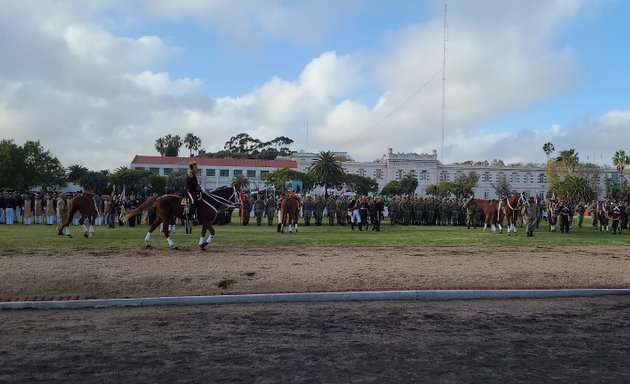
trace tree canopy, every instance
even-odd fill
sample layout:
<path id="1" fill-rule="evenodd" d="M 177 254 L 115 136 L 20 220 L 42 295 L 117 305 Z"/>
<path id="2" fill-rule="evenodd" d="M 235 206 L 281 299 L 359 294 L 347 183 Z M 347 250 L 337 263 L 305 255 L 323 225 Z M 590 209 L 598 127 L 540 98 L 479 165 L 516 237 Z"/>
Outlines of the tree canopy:
<path id="1" fill-rule="evenodd" d="M 36 187 L 41 187 L 45 189 L 53 189 L 62 186 L 66 183 L 66 173 L 59 160 L 48 151 L 41 146 L 39 141 L 26 141 L 23 146 L 19 146 L 12 140 L 2 140 L 0 143 L 0 187 L 14 189 L 12 190 L 23 191 Z"/>

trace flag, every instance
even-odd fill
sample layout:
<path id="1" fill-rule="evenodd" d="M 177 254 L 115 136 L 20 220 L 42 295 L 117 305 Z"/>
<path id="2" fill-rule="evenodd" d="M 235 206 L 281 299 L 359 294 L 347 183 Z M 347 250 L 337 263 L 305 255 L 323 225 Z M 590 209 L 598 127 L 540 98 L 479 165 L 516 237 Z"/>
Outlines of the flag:
<path id="1" fill-rule="evenodd" d="M 125 212 L 125 199 L 126 199 L 125 195 L 126 187 L 124 186 L 120 196 L 120 213 L 119 217 L 121 218 L 124 216 Z"/>

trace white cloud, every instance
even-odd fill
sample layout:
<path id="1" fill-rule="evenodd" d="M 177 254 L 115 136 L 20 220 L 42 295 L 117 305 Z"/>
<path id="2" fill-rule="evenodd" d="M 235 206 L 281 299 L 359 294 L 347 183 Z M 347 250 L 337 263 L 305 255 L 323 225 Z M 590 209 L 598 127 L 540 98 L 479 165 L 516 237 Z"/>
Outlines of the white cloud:
<path id="1" fill-rule="evenodd" d="M 441 149 L 442 87 L 442 11 L 436 8 L 433 19 L 387 31 L 385 51 L 320 52 L 293 78 L 271 77 L 246 94 L 226 95 L 216 99 L 207 94 L 205 80 L 169 69 L 164 60 L 175 60 L 185 47 L 170 46 L 168 37 L 153 32 L 132 37 L 127 24 L 142 25 L 150 11 L 153 24 L 167 20 L 193 21 L 222 37 L 226 44 L 261 47 L 278 41 L 308 43 L 334 35 L 337 23 L 351 9 L 373 3 L 354 2 L 270 1 L 153 1 L 145 3 L 86 1 L 79 7 L 74 2 L 16 1 L 0 2 L 1 51 L 13 53 L 0 60 L 0 136 L 22 141 L 38 139 L 67 166 L 80 162 L 93 169 L 112 169 L 128 164 L 135 154 L 154 154 L 154 139 L 169 133 L 184 135 L 188 131 L 200 136 L 205 150 L 218 151 L 229 138 L 243 131 L 265 141 L 284 134 L 296 141 L 295 149 L 305 148 L 304 125 L 309 120 L 309 150 L 340 150 L 360 160 L 374 160 L 387 150 L 426 152 Z M 550 140 L 557 149 L 572 148 L 587 154 L 593 148 L 614 152 L 623 142 L 609 138 L 630 135 L 630 112 L 621 110 L 562 126 L 506 128 L 504 133 L 483 129 L 487 120 L 519 110 L 530 104 L 570 91 L 580 80 L 581 70 L 571 46 L 557 47 L 552 43 L 557 32 L 591 2 L 566 0 L 507 2 L 479 0 L 450 2 L 445 126 L 446 132 L 444 162 L 500 158 L 506 161 L 535 161 L 543 158 L 542 144 Z M 116 13 L 125 14 L 125 20 L 116 20 Z M 428 2 L 430 8 L 440 2 Z"/>

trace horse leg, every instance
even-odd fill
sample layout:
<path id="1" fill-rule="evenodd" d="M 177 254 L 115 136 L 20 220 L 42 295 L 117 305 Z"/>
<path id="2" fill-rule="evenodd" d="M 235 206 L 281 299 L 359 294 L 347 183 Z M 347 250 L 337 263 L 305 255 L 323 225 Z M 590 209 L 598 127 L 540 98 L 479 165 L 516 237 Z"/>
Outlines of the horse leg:
<path id="1" fill-rule="evenodd" d="M 161 228 L 163 228 L 162 224 L 162 218 L 158 216 L 154 221 L 150 227 L 145 237 L 145 248 L 151 248 L 151 237 L 152 233 L 158 226 L 162 226 Z"/>
<path id="2" fill-rule="evenodd" d="M 163 232 L 169 246 L 173 249 L 178 249 L 178 248 L 174 243 L 170 235 L 169 230 L 170 225 L 169 225 L 165 222 L 163 226 Z"/>
<path id="3" fill-rule="evenodd" d="M 85 224 L 85 219 L 88 217 L 84 215 L 82 215 L 79 220 L 79 223 L 82 227 L 84 236 L 87 237 L 88 237 L 88 229 Z"/>
<path id="4" fill-rule="evenodd" d="M 94 229 L 95 217 L 93 216 L 89 217 L 90 225 L 88 233 L 88 237 L 93 237 L 94 235 Z"/>

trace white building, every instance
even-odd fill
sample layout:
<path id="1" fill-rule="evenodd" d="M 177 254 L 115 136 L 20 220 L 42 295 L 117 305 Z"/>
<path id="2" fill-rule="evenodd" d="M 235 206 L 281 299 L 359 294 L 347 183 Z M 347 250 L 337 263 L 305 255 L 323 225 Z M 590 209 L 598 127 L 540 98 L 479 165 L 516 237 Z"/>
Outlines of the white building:
<path id="1" fill-rule="evenodd" d="M 380 191 L 389 181 L 400 180 L 409 173 L 413 173 L 418 180 L 417 195 L 422 196 L 426 195 L 426 188 L 441 181 L 453 181 L 458 175 L 476 172 L 479 177 L 479 181 L 474 189 L 475 197 L 489 199 L 497 197 L 493 186 L 504 177 L 514 191 L 524 192 L 530 195 L 545 195 L 548 189 L 544 166 L 493 166 L 461 164 L 440 164 L 435 149 L 432 154 L 394 153 L 390 147 L 381 159 L 371 162 L 346 161 L 341 163 L 346 172 L 373 178 L 377 181 Z M 176 170 L 186 170 L 190 161 L 195 160 L 198 164 L 200 171 L 198 177 L 207 189 L 223 185 L 228 185 L 235 176 L 242 175 L 248 178 L 252 189 L 265 186 L 261 178 L 264 174 L 286 167 L 306 174 L 318 155 L 301 151 L 286 159 L 266 160 L 224 158 L 141 156 L 136 156 L 130 165 L 133 169 L 147 169 L 159 175 L 167 175 Z M 601 167 L 593 171 L 587 176 L 595 180 L 595 188 L 599 199 L 606 195 L 606 184 L 609 179 L 615 182 L 621 177 L 627 180 L 627 169 L 621 176 L 615 168 Z M 339 154 L 347 157 L 346 153 Z"/>

